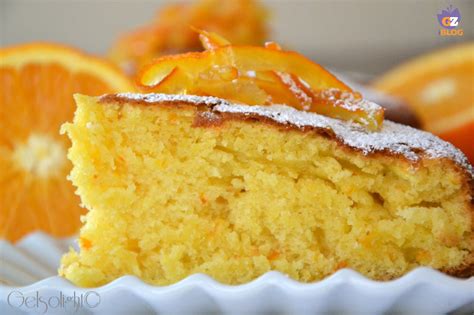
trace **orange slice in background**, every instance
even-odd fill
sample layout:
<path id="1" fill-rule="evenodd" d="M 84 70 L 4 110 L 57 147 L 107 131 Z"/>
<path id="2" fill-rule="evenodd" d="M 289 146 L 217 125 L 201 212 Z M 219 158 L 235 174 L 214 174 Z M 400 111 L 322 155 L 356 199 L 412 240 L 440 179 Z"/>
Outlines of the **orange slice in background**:
<path id="1" fill-rule="evenodd" d="M 111 92 L 132 91 L 133 86 L 126 76 L 113 66 L 102 60 L 82 53 L 74 49 L 54 44 L 36 43 L 0 49 L 0 237 L 14 241 L 31 232 L 38 230 L 60 237 L 73 235 L 80 226 L 80 215 L 85 211 L 79 207 L 80 200 L 74 193 L 74 188 L 66 178 L 71 166 L 66 157 L 66 152 L 69 145 L 67 138 L 59 135 L 59 128 L 62 123 L 72 119 L 75 108 L 72 93 L 83 93 L 89 95 L 98 95 Z"/>
<path id="2" fill-rule="evenodd" d="M 174 4 L 167 4 L 160 7 L 154 19 L 143 26 L 121 35 L 111 49 L 109 55 L 110 59 L 118 65 L 131 76 L 135 75 L 137 71 L 157 57 L 172 54 L 202 50 L 199 40 L 195 32 L 189 27 L 192 26 L 209 31 L 218 32 L 235 44 L 253 44 L 258 45 L 263 44 L 267 33 L 267 11 L 263 4 L 256 0 L 197 0 Z"/>
<path id="3" fill-rule="evenodd" d="M 422 122 L 422 128 L 435 134 L 459 147 L 474 165 L 474 42 L 455 46 L 424 55 L 397 67 L 376 80 L 373 85 L 376 89 L 404 99 L 415 111 L 419 116 Z"/>

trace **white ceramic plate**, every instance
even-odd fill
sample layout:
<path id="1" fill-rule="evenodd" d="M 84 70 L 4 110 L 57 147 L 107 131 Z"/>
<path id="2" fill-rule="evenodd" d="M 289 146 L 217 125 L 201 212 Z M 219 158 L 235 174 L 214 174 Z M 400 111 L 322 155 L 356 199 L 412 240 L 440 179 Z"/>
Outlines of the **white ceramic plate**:
<path id="1" fill-rule="evenodd" d="M 99 288 L 79 288 L 62 278 L 55 275 L 61 255 L 74 243 L 72 239 L 57 240 L 42 233 L 33 233 L 14 245 L 0 239 L 0 314 L 15 314 L 34 313 L 53 314 L 71 312 L 78 314 L 218 314 L 325 314 L 329 313 L 366 314 L 399 313 L 420 314 L 444 314 L 454 311 L 459 314 L 474 314 L 474 277 L 462 280 L 450 277 L 429 268 L 419 268 L 397 280 L 385 282 L 372 281 L 349 269 L 344 269 L 321 281 L 308 284 L 299 283 L 278 272 L 269 272 L 254 281 L 244 285 L 234 286 L 223 285 L 202 274 L 193 275 L 173 285 L 161 287 L 149 285 L 132 276 L 126 276 Z"/>

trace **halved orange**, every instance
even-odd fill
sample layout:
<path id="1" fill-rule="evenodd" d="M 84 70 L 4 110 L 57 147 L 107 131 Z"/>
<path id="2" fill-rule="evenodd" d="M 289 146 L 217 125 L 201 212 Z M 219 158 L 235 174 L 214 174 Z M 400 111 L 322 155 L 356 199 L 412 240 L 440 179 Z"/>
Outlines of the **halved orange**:
<path id="1" fill-rule="evenodd" d="M 74 193 L 74 187 L 65 179 L 71 167 L 66 157 L 66 151 L 69 146 L 68 140 L 58 134 L 61 123 L 72 119 L 75 105 L 72 97 L 73 93 L 82 93 L 90 95 L 98 95 L 109 92 L 132 91 L 133 86 L 126 76 L 113 66 L 98 58 L 87 55 L 74 49 L 55 44 L 35 43 L 0 49 L 0 237 L 15 241 L 32 231 L 41 230 L 55 236 L 68 236 L 74 234 L 80 225 L 80 216 L 84 211 L 79 206 L 80 200 Z"/>
<path id="2" fill-rule="evenodd" d="M 373 85 L 377 89 L 404 99 L 411 105 L 422 121 L 422 127 L 459 147 L 465 153 L 472 163 L 474 163 L 474 146 L 473 142 L 474 130 L 474 42 L 462 44 L 421 56 L 397 67 L 376 80 Z"/>

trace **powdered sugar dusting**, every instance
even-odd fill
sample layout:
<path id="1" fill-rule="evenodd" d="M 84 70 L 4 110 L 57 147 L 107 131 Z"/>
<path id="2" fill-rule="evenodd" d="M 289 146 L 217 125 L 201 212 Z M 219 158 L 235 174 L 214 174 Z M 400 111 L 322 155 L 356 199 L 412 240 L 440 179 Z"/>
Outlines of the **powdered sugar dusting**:
<path id="1" fill-rule="evenodd" d="M 309 112 L 300 111 L 284 105 L 262 106 L 255 106 L 232 104 L 222 99 L 214 97 L 205 97 L 189 95 L 145 94 L 122 93 L 115 97 L 151 103 L 178 103 L 182 102 L 199 105 L 207 105 L 213 113 L 233 113 L 243 115 L 264 117 L 284 125 L 292 125 L 300 128 L 311 127 L 331 130 L 342 143 L 359 150 L 367 155 L 376 152 L 387 151 L 395 154 L 399 154 L 412 161 L 417 161 L 424 157 L 433 159 L 442 158 L 449 158 L 465 169 L 474 177 L 474 170 L 463 153 L 452 145 L 427 132 L 385 120 L 382 129 L 376 132 L 371 132 L 358 124 L 332 118 Z M 210 112 L 209 117 L 215 117 Z"/>
<path id="2" fill-rule="evenodd" d="M 191 95 L 173 94 L 174 95 L 169 94 L 151 93 L 147 94 L 129 93 L 119 93 L 115 95 L 119 98 L 138 101 L 142 101 L 148 103 L 164 103 L 162 102 L 170 103 L 176 103 L 183 102 L 193 104 L 216 105 L 222 103 L 231 104 L 226 101 L 222 99 L 215 97 L 207 97 Z M 106 95 L 102 97 L 106 97 Z"/>
<path id="3" fill-rule="evenodd" d="M 300 89 L 290 74 L 283 72 L 276 72 L 276 73 L 282 81 L 290 90 L 304 105 L 303 109 L 307 110 L 311 107 L 312 100 L 305 92 Z"/>
<path id="4" fill-rule="evenodd" d="M 346 91 L 342 91 L 338 89 L 331 88 L 329 89 L 325 89 L 320 91 L 321 95 L 328 99 L 329 101 L 334 102 L 335 105 L 340 106 L 350 111 L 354 112 L 362 109 L 366 112 L 373 114 L 381 109 L 381 106 L 377 104 L 362 98 L 356 98 L 354 93 L 351 93 Z"/>

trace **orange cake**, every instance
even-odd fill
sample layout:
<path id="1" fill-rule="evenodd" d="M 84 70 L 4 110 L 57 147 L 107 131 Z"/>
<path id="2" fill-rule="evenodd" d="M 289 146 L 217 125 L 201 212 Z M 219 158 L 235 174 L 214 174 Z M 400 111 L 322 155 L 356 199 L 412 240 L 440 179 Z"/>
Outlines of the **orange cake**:
<path id="1" fill-rule="evenodd" d="M 271 270 L 280 271 L 299 281 L 308 282 L 323 278 L 341 268 L 351 268 L 373 279 L 384 280 L 399 277 L 417 266 L 429 266 L 458 277 L 474 275 L 473 192 L 473 170 L 463 154 L 451 145 L 428 133 L 387 121 L 377 130 L 371 131 L 359 124 L 279 105 L 266 106 L 235 104 L 215 97 L 155 94 L 113 94 L 100 97 L 76 96 L 77 109 L 74 120 L 62 127 L 73 143 L 67 155 L 73 164 L 71 179 L 88 211 L 79 238 L 80 252 L 72 250 L 62 258 L 60 274 L 78 285 L 88 287 L 102 285 L 124 275 L 134 275 L 149 283 L 162 285 L 174 283 L 194 273 L 205 273 L 224 283 L 233 284 L 245 283 Z"/>
<path id="2" fill-rule="evenodd" d="M 74 120 L 62 127 L 73 143 L 68 155 L 74 166 L 70 176 L 84 205 L 89 209 L 79 238 L 80 252 L 72 250 L 63 257 L 59 273 L 80 286 L 99 286 L 127 274 L 135 275 L 149 283 L 161 285 L 174 283 L 194 273 L 205 273 L 224 283 L 233 284 L 245 283 L 270 270 L 277 270 L 303 282 L 316 281 L 344 267 L 352 268 L 369 277 L 380 280 L 396 278 L 418 266 L 430 266 L 455 276 L 470 276 L 474 272 L 473 195 L 473 169 L 459 150 L 431 134 L 384 120 L 384 110 L 375 103 L 368 101 L 319 65 L 295 52 L 284 50 L 273 41 L 262 47 L 233 45 L 220 35 L 198 30 L 205 51 L 162 57 L 141 70 L 136 82 L 143 91 L 161 92 L 148 94 L 112 94 L 99 97 L 76 95 L 77 109 Z"/>

